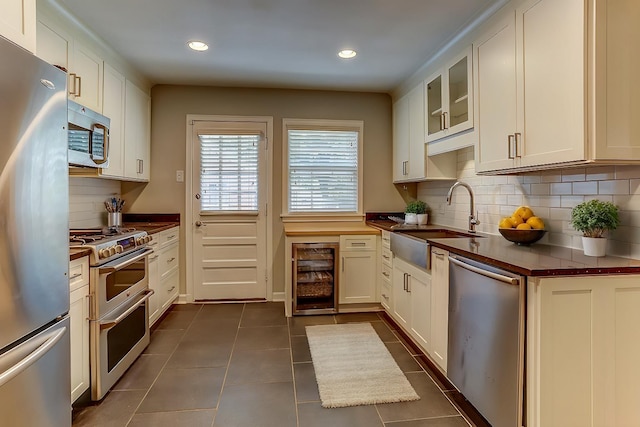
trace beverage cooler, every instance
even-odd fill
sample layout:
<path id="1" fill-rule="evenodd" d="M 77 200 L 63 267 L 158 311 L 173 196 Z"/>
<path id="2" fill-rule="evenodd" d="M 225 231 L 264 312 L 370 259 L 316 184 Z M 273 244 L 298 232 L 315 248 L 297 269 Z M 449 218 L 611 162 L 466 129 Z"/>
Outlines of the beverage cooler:
<path id="1" fill-rule="evenodd" d="M 293 315 L 328 314 L 337 313 L 338 305 L 338 259 L 339 243 L 297 243 L 292 245 Z"/>

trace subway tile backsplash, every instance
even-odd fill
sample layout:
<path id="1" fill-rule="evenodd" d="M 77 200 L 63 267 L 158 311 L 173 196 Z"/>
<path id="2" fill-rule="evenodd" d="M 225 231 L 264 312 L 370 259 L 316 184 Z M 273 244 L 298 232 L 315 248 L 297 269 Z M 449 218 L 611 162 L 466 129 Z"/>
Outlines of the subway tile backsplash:
<path id="1" fill-rule="evenodd" d="M 69 177 L 69 196 L 70 200 L 69 209 L 69 229 L 95 228 L 106 225 L 106 211 L 104 205 L 104 201 L 111 197 L 120 197 L 121 188 L 120 182 L 106 179 L 89 178 Z"/>
<path id="2" fill-rule="evenodd" d="M 529 205 L 535 214 L 545 221 L 547 232 L 541 243 L 578 248 L 582 247 L 581 234 L 570 227 L 570 215 L 572 207 L 586 200 L 595 199 L 610 201 L 616 204 L 620 209 L 621 227 L 609 233 L 607 254 L 640 259 L 640 166 L 599 166 L 547 171 L 508 176 L 477 176 L 475 172 L 473 147 L 458 150 L 458 179 L 471 185 L 475 193 L 476 205 L 481 223 L 477 228 L 481 232 L 498 234 L 498 222 L 504 216 L 510 216 L 519 205 Z M 469 195 L 462 189 L 455 189 L 451 206 L 446 204 L 446 194 L 453 181 L 418 183 L 418 198 L 430 205 L 430 223 L 467 229 L 469 210 Z"/>

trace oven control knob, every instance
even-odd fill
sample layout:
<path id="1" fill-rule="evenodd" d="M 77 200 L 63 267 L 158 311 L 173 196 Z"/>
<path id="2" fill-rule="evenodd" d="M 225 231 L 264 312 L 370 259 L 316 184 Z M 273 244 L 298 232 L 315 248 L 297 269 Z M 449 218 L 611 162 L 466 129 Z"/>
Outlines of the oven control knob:
<path id="1" fill-rule="evenodd" d="M 136 245 L 140 245 L 143 244 L 143 237 L 138 237 L 136 240 Z"/>
<path id="2" fill-rule="evenodd" d="M 151 242 L 153 239 L 154 238 L 150 235 L 146 236 L 148 237 L 148 241 Z"/>
<path id="3" fill-rule="evenodd" d="M 112 256 L 116 254 L 116 247 L 115 245 L 110 247 L 109 248 L 109 255 Z"/>
<path id="4" fill-rule="evenodd" d="M 121 245 L 116 245 L 115 248 L 117 254 L 118 252 L 118 254 L 123 252 L 124 251 L 124 247 Z"/>
<path id="5" fill-rule="evenodd" d="M 145 244 L 146 243 L 147 243 L 151 241 L 152 240 L 151 236 L 148 235 L 144 237 Z"/>
<path id="6" fill-rule="evenodd" d="M 106 258 L 110 256 L 108 247 L 103 249 L 99 250 L 99 253 L 98 251 L 99 258 Z"/>

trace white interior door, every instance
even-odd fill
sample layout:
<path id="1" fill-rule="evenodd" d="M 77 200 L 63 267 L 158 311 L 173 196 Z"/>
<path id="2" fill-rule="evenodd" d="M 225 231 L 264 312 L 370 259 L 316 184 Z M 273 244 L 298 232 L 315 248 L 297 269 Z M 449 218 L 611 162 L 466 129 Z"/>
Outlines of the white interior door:
<path id="1" fill-rule="evenodd" d="M 195 300 L 267 299 L 267 231 L 266 210 L 268 193 L 267 154 L 267 122 L 249 122 L 196 121 L 193 126 L 192 139 L 192 221 L 195 225 L 192 238 L 192 268 L 194 284 L 193 291 Z"/>

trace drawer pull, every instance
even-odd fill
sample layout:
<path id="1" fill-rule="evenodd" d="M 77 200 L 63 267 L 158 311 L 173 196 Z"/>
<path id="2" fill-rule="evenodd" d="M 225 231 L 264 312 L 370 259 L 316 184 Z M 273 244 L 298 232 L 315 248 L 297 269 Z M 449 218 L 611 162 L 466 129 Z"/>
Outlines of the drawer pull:
<path id="1" fill-rule="evenodd" d="M 81 274 L 83 273 L 77 273 L 73 275 L 68 279 L 71 280 L 72 280 L 77 278 L 83 275 Z"/>
<path id="2" fill-rule="evenodd" d="M 159 256 L 160 255 L 156 255 L 151 257 L 150 256 L 149 261 L 153 261 L 157 259 Z"/>
<path id="3" fill-rule="evenodd" d="M 173 257 L 171 258 L 168 260 L 167 259 L 167 263 L 171 263 L 172 262 L 177 258 Z"/>
<path id="4" fill-rule="evenodd" d="M 383 255 L 383 259 L 384 258 L 388 260 L 391 258 L 387 255 Z"/>
<path id="5" fill-rule="evenodd" d="M 168 235 L 167 240 L 170 240 L 176 237 L 175 233 L 174 235 L 169 236 Z"/>
<path id="6" fill-rule="evenodd" d="M 385 300 L 389 301 L 389 297 L 385 294 L 381 294 L 382 297 L 386 299 Z"/>
<path id="7" fill-rule="evenodd" d="M 381 273 L 386 277 L 388 277 L 386 278 L 390 277 L 389 273 L 385 272 Z"/>
<path id="8" fill-rule="evenodd" d="M 175 285 L 173 286 L 169 289 L 168 288 L 168 293 L 170 293 L 175 289 Z"/>
<path id="9" fill-rule="evenodd" d="M 351 245 L 354 246 L 365 246 L 366 244 L 366 242 L 352 242 Z"/>

